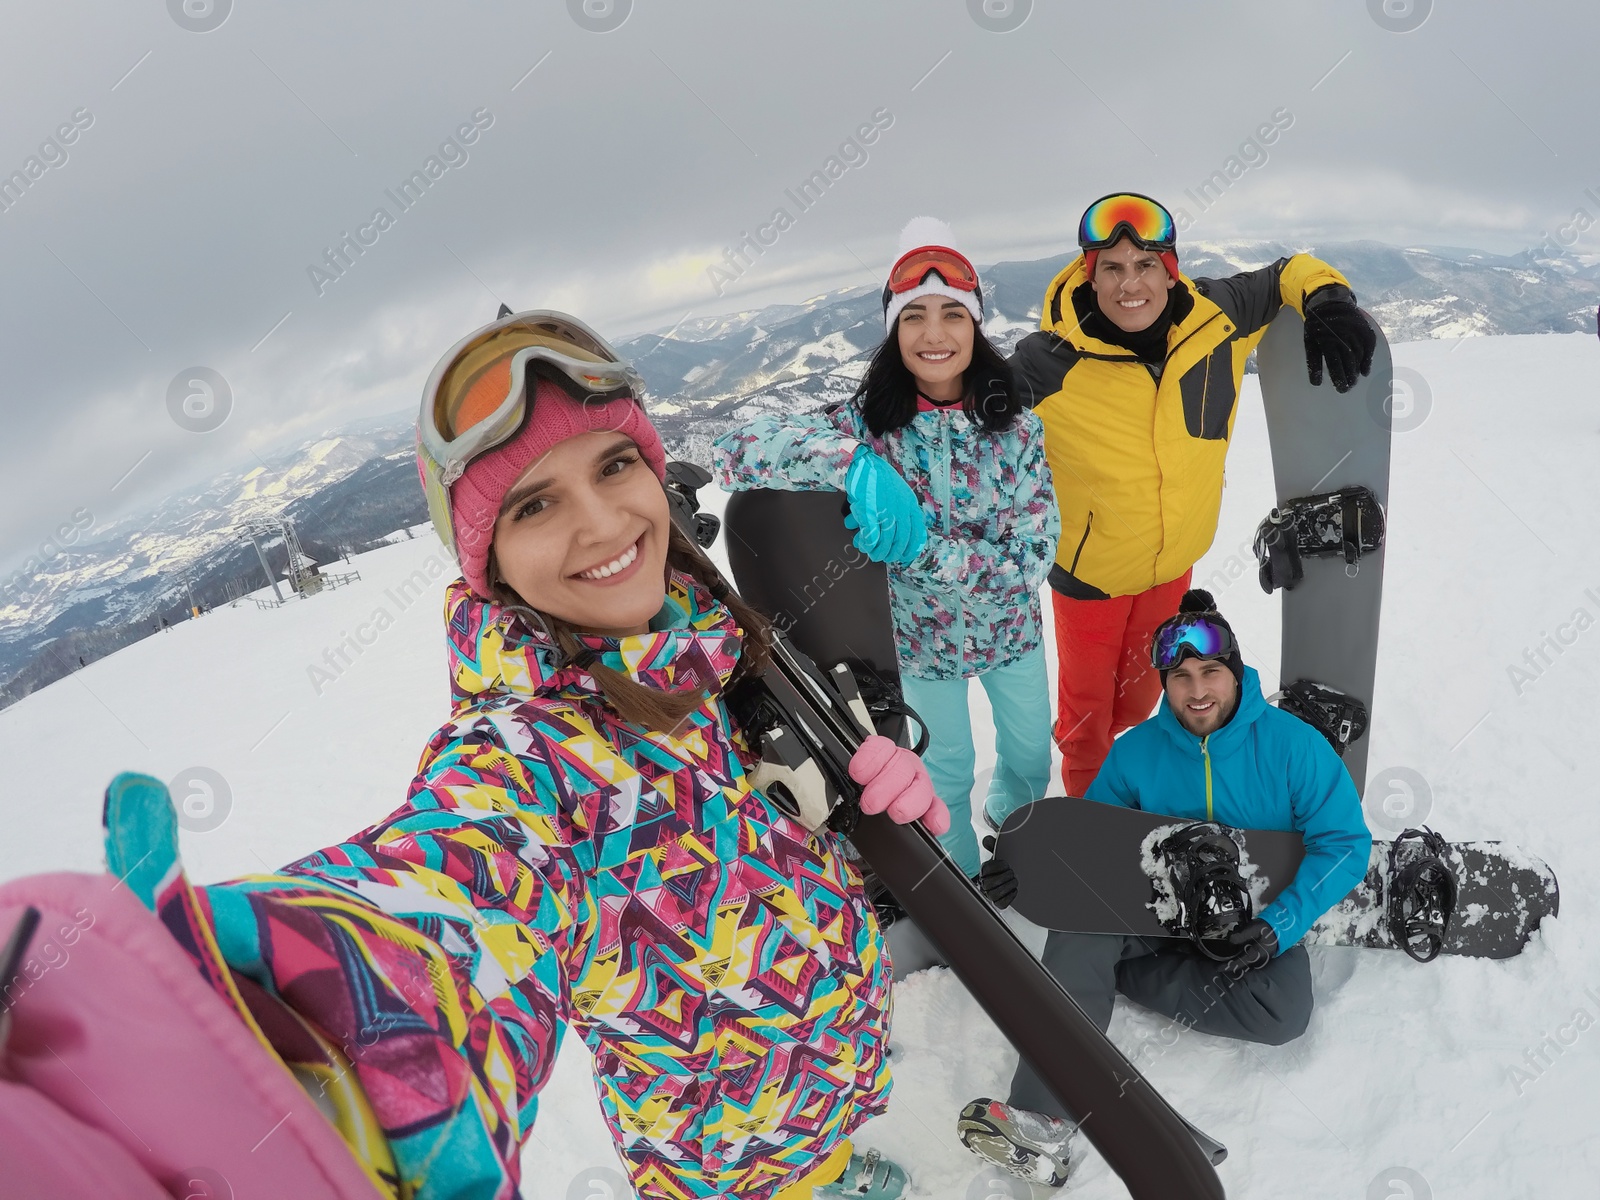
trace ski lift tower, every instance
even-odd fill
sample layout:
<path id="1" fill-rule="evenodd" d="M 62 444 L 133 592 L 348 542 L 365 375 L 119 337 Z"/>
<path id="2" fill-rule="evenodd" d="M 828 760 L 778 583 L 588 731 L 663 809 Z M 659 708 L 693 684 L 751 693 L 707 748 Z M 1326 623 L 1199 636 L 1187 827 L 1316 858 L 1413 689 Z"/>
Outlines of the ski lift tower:
<path id="1" fill-rule="evenodd" d="M 317 565 L 304 551 L 300 543 L 292 520 L 286 516 L 279 520 L 287 556 L 287 577 L 293 590 L 302 596 L 318 594 L 323 588 L 324 582 Z"/>
<path id="2" fill-rule="evenodd" d="M 258 607 L 278 607 L 284 602 L 284 598 L 278 586 L 277 580 L 265 553 L 265 546 L 281 535 L 276 522 L 269 520 L 254 520 L 245 523 L 241 528 L 241 532 L 249 539 L 255 549 L 269 585 L 273 590 L 275 599 L 271 601 L 254 600 Z"/>
<path id="3" fill-rule="evenodd" d="M 305 552 L 300 542 L 292 518 L 281 516 L 248 520 L 240 527 L 241 531 L 253 543 L 276 598 L 276 603 L 264 602 L 269 607 L 275 607 L 284 600 L 265 553 L 265 547 L 278 539 L 284 542 L 287 560 L 285 575 L 294 593 L 302 597 L 309 597 L 324 590 L 352 582 L 360 578 L 358 571 L 324 576 L 317 564 Z"/>

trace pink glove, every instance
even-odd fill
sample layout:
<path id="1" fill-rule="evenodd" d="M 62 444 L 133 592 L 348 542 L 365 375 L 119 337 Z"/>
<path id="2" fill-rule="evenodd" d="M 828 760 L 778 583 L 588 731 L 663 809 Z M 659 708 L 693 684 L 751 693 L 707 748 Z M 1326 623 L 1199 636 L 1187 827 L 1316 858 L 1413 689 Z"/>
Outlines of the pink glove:
<path id="1" fill-rule="evenodd" d="M 862 812 L 870 814 L 885 812 L 896 823 L 907 824 L 920 818 L 928 831 L 938 837 L 950 830 L 951 818 L 945 804 L 936 795 L 926 768 L 919 756 L 909 749 L 897 746 L 888 737 L 873 735 L 866 738 L 849 763 L 850 777 L 863 786 L 860 805 Z"/>

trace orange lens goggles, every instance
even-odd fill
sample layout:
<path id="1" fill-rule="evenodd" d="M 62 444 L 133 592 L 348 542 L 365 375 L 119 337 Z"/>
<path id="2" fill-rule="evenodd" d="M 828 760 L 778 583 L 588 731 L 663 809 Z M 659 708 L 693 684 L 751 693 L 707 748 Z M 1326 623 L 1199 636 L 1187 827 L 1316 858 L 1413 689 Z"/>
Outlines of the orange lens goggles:
<path id="1" fill-rule="evenodd" d="M 945 247 L 923 247 L 904 254 L 891 268 L 888 287 L 893 294 L 901 294 L 920 285 L 930 271 L 936 271 L 948 286 L 963 291 L 975 291 L 978 287 L 978 276 L 970 261 L 957 252 Z"/>
<path id="2" fill-rule="evenodd" d="M 625 395 L 642 404 L 645 388 L 641 376 L 591 329 L 565 314 L 538 310 L 504 316 L 467 337 L 443 356 L 426 384 L 418 425 L 418 458 L 431 518 L 444 544 L 454 550 L 448 489 L 473 459 L 512 438 L 526 421 L 533 398 L 529 375 L 534 369 L 556 373 L 580 393 L 602 400 Z"/>
<path id="3" fill-rule="evenodd" d="M 637 378 L 598 337 L 572 320 L 541 314 L 519 314 L 480 333 L 457 350 L 430 385 L 431 423 L 440 441 L 451 444 L 478 427 L 503 415 L 508 403 L 516 404 L 525 388 L 525 367 L 532 359 L 555 366 L 580 389 L 595 394 L 631 389 Z"/>

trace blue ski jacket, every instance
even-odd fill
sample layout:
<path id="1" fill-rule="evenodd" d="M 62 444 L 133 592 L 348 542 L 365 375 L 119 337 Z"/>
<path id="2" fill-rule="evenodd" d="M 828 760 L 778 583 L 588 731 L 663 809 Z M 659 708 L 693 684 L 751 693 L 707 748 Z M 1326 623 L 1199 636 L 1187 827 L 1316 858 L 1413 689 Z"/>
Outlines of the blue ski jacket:
<path id="1" fill-rule="evenodd" d="M 1238 711 L 1226 726 L 1202 739 L 1182 727 L 1164 696 L 1156 714 L 1118 738 L 1086 795 L 1089 799 L 1187 819 L 1210 820 L 1241 829 L 1295 830 L 1302 834 L 1306 854 L 1291 885 L 1259 914 L 1275 928 L 1280 954 L 1299 942 L 1314 922 L 1359 883 L 1367 871 L 1372 843 L 1355 786 L 1338 755 L 1323 736 L 1303 720 L 1266 703 L 1256 670 L 1246 667 L 1240 685 Z"/>

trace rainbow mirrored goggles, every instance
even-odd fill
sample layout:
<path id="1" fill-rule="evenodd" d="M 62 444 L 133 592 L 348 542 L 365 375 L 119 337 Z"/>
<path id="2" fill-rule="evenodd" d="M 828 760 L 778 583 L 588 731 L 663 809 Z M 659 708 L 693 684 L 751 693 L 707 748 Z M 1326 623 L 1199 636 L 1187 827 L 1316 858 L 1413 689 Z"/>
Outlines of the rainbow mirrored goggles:
<path id="1" fill-rule="evenodd" d="M 1209 620 L 1203 615 L 1181 614 L 1170 619 L 1157 628 L 1152 640 L 1151 663 L 1156 669 L 1164 671 L 1174 668 L 1186 657 L 1209 659 L 1225 658 L 1236 649 L 1236 642 L 1229 628 Z"/>
<path id="2" fill-rule="evenodd" d="M 503 316 L 460 340 L 440 360 L 426 383 L 418 423 L 418 456 L 430 517 L 446 547 L 455 552 L 448 490 L 475 458 L 511 439 L 527 421 L 535 398 L 530 374 L 549 374 L 576 396 L 606 401 L 624 396 L 639 402 L 644 393 L 643 379 L 597 333 L 570 315 L 548 310 L 533 310 Z"/>
<path id="3" fill-rule="evenodd" d="M 1097 250 L 1109 247 L 1125 236 L 1143 249 L 1153 251 L 1170 251 L 1176 246 L 1176 231 L 1172 216 L 1163 206 L 1151 198 L 1135 193 L 1117 193 L 1099 199 L 1088 207 L 1080 222 L 1078 238 L 1080 249 Z"/>

